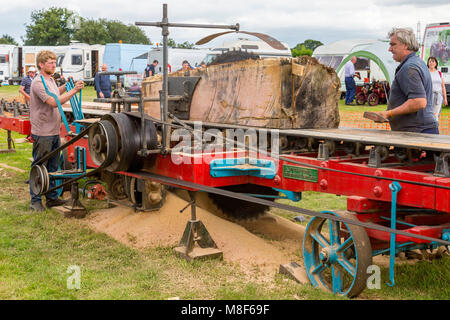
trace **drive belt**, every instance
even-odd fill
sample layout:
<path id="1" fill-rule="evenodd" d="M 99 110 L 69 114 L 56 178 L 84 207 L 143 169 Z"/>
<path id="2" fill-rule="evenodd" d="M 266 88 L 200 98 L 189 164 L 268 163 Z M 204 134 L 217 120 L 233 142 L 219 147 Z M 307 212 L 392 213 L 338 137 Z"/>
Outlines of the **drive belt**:
<path id="1" fill-rule="evenodd" d="M 289 211 L 307 215 L 336 221 L 371 229 L 419 239 L 433 242 L 437 242 L 446 245 L 450 245 L 450 241 L 430 237 L 407 232 L 386 227 L 372 223 L 363 222 L 319 212 L 270 201 L 263 199 L 214 187 L 210 187 L 199 184 L 146 172 L 134 172 L 132 173 L 124 173 L 127 175 L 154 180 L 166 184 L 212 193 L 236 199 L 250 202 L 267 206 Z"/>

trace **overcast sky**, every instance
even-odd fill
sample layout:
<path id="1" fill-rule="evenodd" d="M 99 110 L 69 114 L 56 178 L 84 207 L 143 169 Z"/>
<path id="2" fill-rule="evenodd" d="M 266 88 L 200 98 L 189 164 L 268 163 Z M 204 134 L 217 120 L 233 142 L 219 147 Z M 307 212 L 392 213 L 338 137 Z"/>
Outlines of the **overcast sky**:
<path id="1" fill-rule="evenodd" d="M 0 35 L 7 33 L 12 36 L 20 43 L 25 34 L 25 25 L 30 23 L 31 12 L 54 6 L 67 8 L 76 12 L 83 18 L 119 20 L 127 24 L 133 24 L 137 21 L 157 22 L 162 20 L 162 4 L 167 2 L 169 22 L 180 22 L 206 24 L 240 24 L 241 30 L 266 33 L 281 41 L 285 42 L 291 47 L 308 39 L 318 40 L 326 44 L 339 40 L 359 38 L 385 38 L 391 27 L 411 27 L 416 32 L 418 22 L 421 22 L 421 36 L 426 23 L 450 22 L 450 0 L 371 0 L 358 1 L 350 0 L 286 0 L 277 2 L 272 0 L 227 0 L 223 1 L 205 0 L 164 0 L 67 0 L 63 1 L 45 0 L 19 0 L 11 1 L 3 0 L 0 9 Z M 169 36 L 177 42 L 195 42 L 206 35 L 222 31 L 215 29 L 185 29 L 171 28 Z M 161 29 L 153 27 L 142 27 L 153 43 L 161 42 Z M 219 44 L 232 36 L 219 37 L 210 45 Z"/>

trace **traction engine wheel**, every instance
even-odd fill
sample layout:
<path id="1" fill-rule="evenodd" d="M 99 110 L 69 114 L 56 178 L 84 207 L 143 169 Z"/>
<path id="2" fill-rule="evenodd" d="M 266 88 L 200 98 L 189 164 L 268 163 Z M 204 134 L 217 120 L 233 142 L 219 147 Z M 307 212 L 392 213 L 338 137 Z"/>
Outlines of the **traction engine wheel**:
<path id="1" fill-rule="evenodd" d="M 356 99 L 355 99 L 357 104 L 360 105 L 364 105 L 366 101 L 365 93 L 361 92 L 356 95 Z"/>
<path id="2" fill-rule="evenodd" d="M 309 222 L 306 229 L 303 241 L 303 259 L 307 275 L 312 285 L 340 295 L 352 297 L 356 296 L 363 291 L 366 286 L 367 274 L 367 269 L 372 263 L 372 251 L 369 239 L 364 228 L 324 218 L 314 217 Z M 339 217 L 343 217 L 358 221 L 353 215 L 345 212 L 336 213 L 332 212 L 325 212 Z"/>
<path id="3" fill-rule="evenodd" d="M 368 105 L 373 106 L 374 106 L 378 105 L 379 101 L 379 97 L 378 94 L 375 93 L 371 93 L 368 97 Z"/>

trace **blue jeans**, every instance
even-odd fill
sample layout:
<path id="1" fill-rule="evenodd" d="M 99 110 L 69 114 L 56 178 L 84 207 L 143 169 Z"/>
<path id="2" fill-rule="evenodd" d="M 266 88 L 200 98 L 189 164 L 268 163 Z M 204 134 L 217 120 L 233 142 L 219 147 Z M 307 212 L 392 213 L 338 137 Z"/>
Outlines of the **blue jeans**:
<path id="1" fill-rule="evenodd" d="M 355 97 L 356 92 L 356 88 L 355 79 L 354 81 L 353 77 L 345 77 L 346 92 L 345 99 L 345 104 L 349 104 L 352 103 Z"/>
<path id="2" fill-rule="evenodd" d="M 60 146 L 60 139 L 59 135 L 53 136 L 38 136 L 32 134 L 31 136 L 34 141 L 33 146 L 32 152 L 33 160 L 31 167 L 46 155 L 56 149 Z M 57 155 L 52 156 L 48 161 L 43 163 L 47 169 L 48 172 L 54 172 L 58 170 L 58 167 L 60 158 L 59 154 L 55 154 Z M 43 201 L 41 195 L 34 194 L 31 188 L 31 180 L 30 183 L 30 187 L 31 203 L 39 202 Z M 52 192 L 47 194 L 45 198 L 54 200 L 58 198 L 58 194 L 56 190 Z M 55 184 L 54 180 L 50 180 L 49 188 L 53 188 Z"/>
<path id="3" fill-rule="evenodd" d="M 435 128 L 424 129 L 422 132 L 421 130 L 421 133 L 434 134 L 439 134 L 439 128 L 437 127 Z"/>

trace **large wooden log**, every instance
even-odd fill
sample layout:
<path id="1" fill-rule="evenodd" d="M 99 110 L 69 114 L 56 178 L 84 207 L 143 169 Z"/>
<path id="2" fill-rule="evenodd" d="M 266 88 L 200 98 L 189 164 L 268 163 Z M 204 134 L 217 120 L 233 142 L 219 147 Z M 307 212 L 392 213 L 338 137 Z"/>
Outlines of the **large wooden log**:
<path id="1" fill-rule="evenodd" d="M 271 128 L 336 128 L 339 124 L 338 102 L 340 93 L 340 81 L 333 69 L 323 66 L 314 58 L 306 56 L 300 58 L 284 59 L 269 59 L 247 60 L 214 65 L 185 72 L 181 71 L 170 73 L 169 77 L 197 76 L 201 77 L 194 90 L 191 101 L 189 119 L 199 121 Z M 144 79 L 143 84 L 143 97 L 159 97 L 159 92 L 162 88 L 162 74 Z M 146 102 L 143 109 L 152 116 L 160 119 L 160 102 Z"/>

